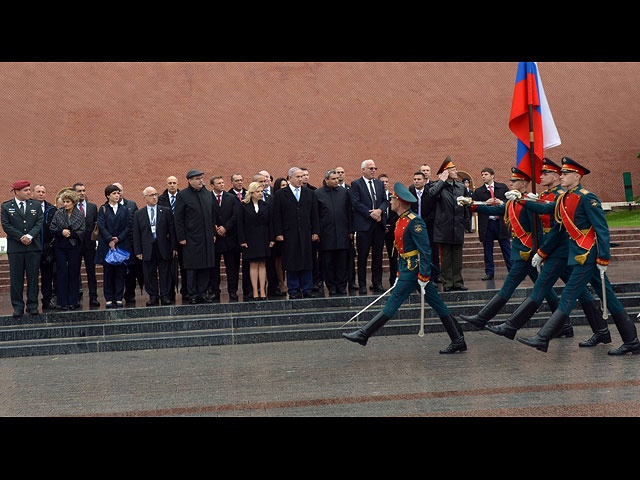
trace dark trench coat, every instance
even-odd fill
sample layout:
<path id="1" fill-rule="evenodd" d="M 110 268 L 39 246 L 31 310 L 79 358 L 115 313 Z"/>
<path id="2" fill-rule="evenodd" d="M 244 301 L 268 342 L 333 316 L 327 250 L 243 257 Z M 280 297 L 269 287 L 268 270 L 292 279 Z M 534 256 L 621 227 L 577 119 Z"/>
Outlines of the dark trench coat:
<path id="1" fill-rule="evenodd" d="M 346 189 L 341 187 L 331 188 L 323 186 L 314 191 L 318 205 L 318 209 L 320 226 L 320 251 L 345 249 L 349 249 L 351 245 L 349 234 L 352 233 L 353 213 L 350 194 Z"/>
<path id="2" fill-rule="evenodd" d="M 283 236 L 285 241 L 281 242 L 282 262 L 284 271 L 294 271 L 311 270 L 313 266 L 312 249 L 312 234 L 320 234 L 317 202 L 312 190 L 302 186 L 299 203 L 290 188 L 278 189 L 270 200 L 273 214 L 272 219 L 274 237 Z"/>
<path id="3" fill-rule="evenodd" d="M 198 191 L 190 186 L 179 191 L 174 206 L 174 218 L 177 241 L 187 240 L 183 248 L 183 264 L 185 269 L 194 269 L 213 268 L 215 263 L 214 226 L 216 222 L 216 216 L 213 206 L 214 197 L 211 192 L 204 187 Z"/>

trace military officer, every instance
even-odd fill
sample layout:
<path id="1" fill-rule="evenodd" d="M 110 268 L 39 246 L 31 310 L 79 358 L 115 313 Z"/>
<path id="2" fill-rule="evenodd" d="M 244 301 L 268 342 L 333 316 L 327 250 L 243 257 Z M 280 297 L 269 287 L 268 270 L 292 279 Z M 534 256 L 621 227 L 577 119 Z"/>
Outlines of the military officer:
<path id="1" fill-rule="evenodd" d="M 602 277 L 605 283 L 607 306 L 624 344 L 618 348 L 610 351 L 609 355 L 623 355 L 627 353 L 640 354 L 640 343 L 637 337 L 636 327 L 615 295 L 606 274 L 607 267 L 610 261 L 609 229 L 601 203 L 596 195 L 582 187 L 581 181 L 590 171 L 569 157 L 563 157 L 560 181 L 565 192 L 559 195 L 554 204 L 548 204 L 545 212 L 553 212 L 556 220 L 566 231 L 570 239 L 568 247 L 568 266 L 572 268 L 571 274 L 563 290 L 558 307 L 540 330 L 531 338 L 517 338 L 520 342 L 544 352 L 548 350 L 548 344 L 567 319 L 577 299 L 590 283 L 600 297 L 602 295 Z M 548 251 L 541 250 L 537 252 L 543 259 L 549 256 Z M 530 209 L 534 202 L 525 202 L 525 208 Z M 557 235 L 558 241 L 563 240 Z"/>
<path id="2" fill-rule="evenodd" d="M 7 236 L 7 250 L 10 267 L 10 281 L 11 299 L 14 317 L 21 317 L 24 313 L 25 303 L 23 298 L 25 271 L 27 282 L 27 300 L 26 305 L 30 314 L 38 314 L 38 279 L 42 248 L 41 241 L 41 231 L 43 223 L 43 212 L 40 204 L 32 199 L 30 182 L 24 180 L 13 182 L 12 187 L 14 194 L 13 199 L 3 203 L 1 207 L 1 219 L 2 227 Z"/>
<path id="3" fill-rule="evenodd" d="M 542 234 L 542 227 L 539 219 L 517 202 L 510 201 L 494 205 L 483 205 L 475 204 L 470 206 L 470 210 L 490 215 L 499 215 L 504 216 L 504 220 L 510 227 L 512 235 L 511 250 L 511 256 L 512 266 L 499 292 L 475 315 L 470 316 L 460 315 L 462 319 L 482 330 L 490 320 L 495 317 L 504 306 L 520 283 L 528 276 L 535 282 L 537 278 L 537 271 L 531 264 L 532 251 L 534 242 L 533 231 L 534 220 L 537 224 L 537 244 L 541 244 Z M 516 190 L 522 194 L 526 194 L 531 179 L 530 176 L 516 167 L 511 167 L 512 174 L 509 182 L 511 190 Z M 545 297 L 551 309 L 554 310 L 558 303 L 558 297 L 554 290 L 549 290 Z M 462 196 L 457 199 L 460 204 L 470 204 L 471 198 Z M 572 334 L 571 330 L 566 334 Z"/>
<path id="4" fill-rule="evenodd" d="M 394 186 L 394 193 L 390 195 L 391 201 L 391 209 L 399 215 L 395 229 L 395 247 L 399 253 L 398 271 L 394 289 L 384 308 L 371 320 L 366 325 L 355 332 L 342 334 L 348 340 L 366 345 L 368 338 L 384 325 L 418 286 L 427 303 L 435 310 L 444 326 L 452 342 L 443 350 L 439 350 L 443 355 L 467 350 L 463 333 L 457 321 L 439 295 L 435 286 L 430 280 L 431 266 L 431 251 L 425 221 L 410 210 L 411 204 L 417 201 L 416 197 L 400 182 L 396 182 Z"/>
<path id="5" fill-rule="evenodd" d="M 499 325 L 487 325 L 487 330 L 513 340 L 518 329 L 522 327 L 536 312 L 547 294 L 559 278 L 565 283 L 569 280 L 572 267 L 567 267 L 568 245 L 569 240 L 565 230 L 560 230 L 560 226 L 551 213 L 545 213 L 532 207 L 539 215 L 543 230 L 543 241 L 538 251 L 552 251 L 546 257 L 534 286 L 531 294 L 523 301 L 506 321 Z M 590 293 L 588 289 L 584 289 L 578 298 L 586 317 L 594 332 L 593 338 L 578 344 L 583 347 L 594 346 L 601 342 L 611 342 L 606 322 L 603 318 L 599 304 Z M 557 197 L 565 191 L 559 183 L 561 167 L 549 159 L 544 157 L 540 184 L 545 190 L 535 197 L 546 202 L 554 202 Z M 541 262 L 542 258 L 537 252 L 532 259 L 532 267 L 538 267 Z M 556 234 L 564 236 L 559 241 L 555 238 Z M 544 245 L 557 245 L 552 249 Z M 570 323 L 566 323 L 565 329 L 569 329 Z M 513 197 L 513 192 L 508 194 Z M 541 203 L 536 206 L 544 205 Z"/>

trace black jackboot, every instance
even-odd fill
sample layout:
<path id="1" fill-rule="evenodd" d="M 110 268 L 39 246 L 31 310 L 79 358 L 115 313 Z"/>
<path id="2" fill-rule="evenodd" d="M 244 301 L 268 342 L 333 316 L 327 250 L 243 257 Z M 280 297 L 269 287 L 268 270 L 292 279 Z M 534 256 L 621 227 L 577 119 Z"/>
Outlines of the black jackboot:
<path id="1" fill-rule="evenodd" d="M 565 313 L 558 310 L 556 310 L 547 321 L 543 327 L 532 337 L 527 339 L 517 338 L 518 341 L 524 344 L 535 348 L 543 352 L 547 352 L 549 341 L 559 333 L 569 318 Z"/>
<path id="2" fill-rule="evenodd" d="M 611 315 L 624 343 L 618 348 L 607 353 L 610 355 L 624 355 L 628 353 L 640 354 L 640 342 L 637 337 L 636 327 L 625 311 L 622 311 Z"/>
<path id="3" fill-rule="evenodd" d="M 368 338 L 372 335 L 390 319 L 386 315 L 379 311 L 366 325 L 352 333 L 343 333 L 342 336 L 347 339 L 362 345 L 366 345 Z"/>
<path id="4" fill-rule="evenodd" d="M 513 314 L 504 323 L 495 326 L 487 324 L 486 329 L 498 335 L 500 335 L 513 340 L 517 331 L 526 324 L 539 308 L 539 304 L 527 297 L 517 308 Z"/>
<path id="5" fill-rule="evenodd" d="M 607 323 L 602 316 L 602 311 L 599 302 L 595 300 L 588 302 L 581 302 L 581 305 L 593 333 L 592 337 L 586 341 L 578 343 L 580 347 L 592 347 L 597 345 L 600 343 L 611 343 L 611 338 Z"/>
<path id="6" fill-rule="evenodd" d="M 446 349 L 438 351 L 442 354 L 451 354 L 460 351 L 466 351 L 467 348 L 462 329 L 454 316 L 450 314 L 447 316 L 440 318 L 452 342 Z"/>
<path id="7" fill-rule="evenodd" d="M 496 294 L 476 315 L 470 316 L 460 315 L 461 319 L 483 330 L 488 321 L 495 317 L 508 301 L 504 299 L 498 294 Z"/>
<path id="8" fill-rule="evenodd" d="M 554 338 L 566 337 L 568 338 L 574 336 L 573 325 L 572 327 L 571 319 L 567 317 L 567 320 L 560 331 L 556 334 Z M 550 301 L 547 297 L 546 301 L 552 313 L 556 311 L 559 303 L 557 298 Z"/>

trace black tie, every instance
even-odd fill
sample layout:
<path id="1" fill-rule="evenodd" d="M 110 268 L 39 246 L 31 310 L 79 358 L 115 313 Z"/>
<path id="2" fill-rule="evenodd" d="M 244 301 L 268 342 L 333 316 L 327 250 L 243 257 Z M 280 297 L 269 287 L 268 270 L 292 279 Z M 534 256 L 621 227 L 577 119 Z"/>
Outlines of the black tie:
<path id="1" fill-rule="evenodd" d="M 20 211 L 22 215 L 23 217 L 25 213 L 24 207 L 24 203 L 22 202 L 20 202 L 19 209 L 20 207 Z"/>
<path id="2" fill-rule="evenodd" d="M 375 192 L 373 186 L 373 181 L 371 180 L 370 179 L 369 184 L 370 192 L 372 197 L 373 205 L 373 209 L 375 209 L 376 201 L 376 197 Z"/>

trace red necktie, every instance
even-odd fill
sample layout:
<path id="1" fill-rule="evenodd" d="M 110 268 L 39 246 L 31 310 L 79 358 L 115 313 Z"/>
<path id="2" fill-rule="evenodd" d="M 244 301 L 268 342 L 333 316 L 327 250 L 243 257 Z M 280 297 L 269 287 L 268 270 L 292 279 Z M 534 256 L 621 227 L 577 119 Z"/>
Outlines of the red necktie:
<path id="1" fill-rule="evenodd" d="M 84 209 L 82 203 L 78 203 L 79 207 L 83 214 L 83 216 L 86 216 L 85 210 Z"/>
<path id="2" fill-rule="evenodd" d="M 221 205 L 221 195 L 217 195 L 218 203 L 220 207 Z"/>
<path id="3" fill-rule="evenodd" d="M 488 187 L 490 191 L 491 197 L 493 199 L 495 198 L 493 188 L 493 186 L 489 185 Z"/>

